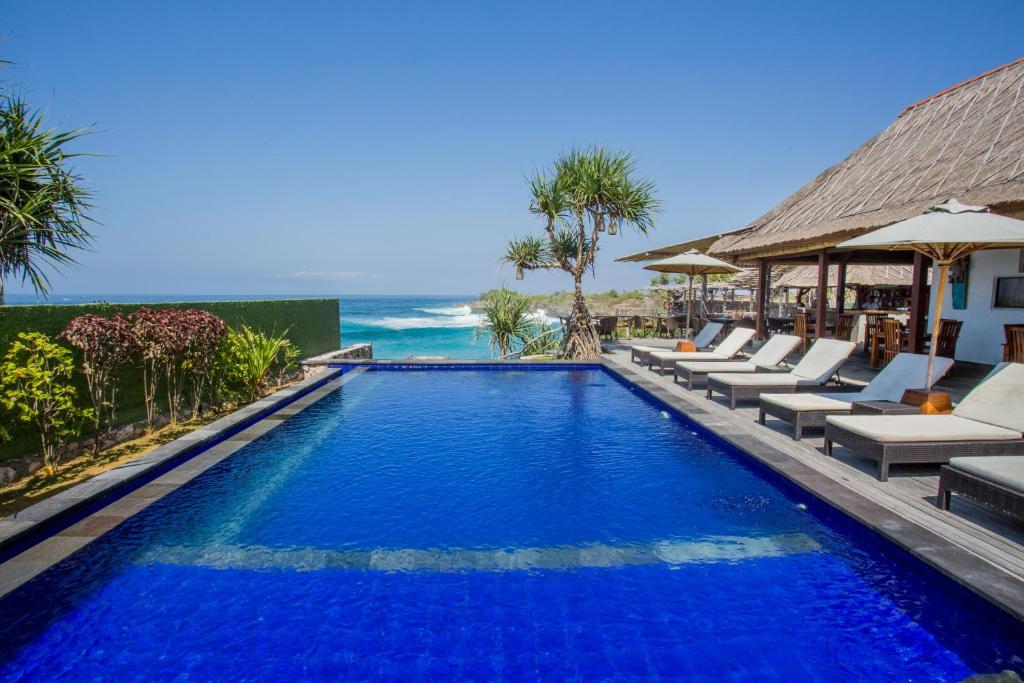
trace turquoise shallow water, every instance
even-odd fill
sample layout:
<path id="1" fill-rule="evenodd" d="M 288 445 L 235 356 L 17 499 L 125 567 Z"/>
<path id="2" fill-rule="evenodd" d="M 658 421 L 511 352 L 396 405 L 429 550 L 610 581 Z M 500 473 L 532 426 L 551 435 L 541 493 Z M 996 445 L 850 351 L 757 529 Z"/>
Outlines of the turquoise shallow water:
<path id="1" fill-rule="evenodd" d="M 482 359 L 491 357 L 486 338 L 474 341 L 474 330 L 481 318 L 466 305 L 478 297 L 471 294 L 459 295 L 341 295 L 342 344 L 368 342 L 373 343 L 375 358 L 405 358 L 411 355 L 446 355 L 454 359 Z M 7 298 L 12 305 L 38 303 L 71 304 L 101 301 L 116 303 L 146 303 L 188 301 L 306 298 L 302 296 L 287 295 L 271 296 L 249 295 L 53 295 L 46 301 L 40 301 L 34 296 L 12 295 Z"/>

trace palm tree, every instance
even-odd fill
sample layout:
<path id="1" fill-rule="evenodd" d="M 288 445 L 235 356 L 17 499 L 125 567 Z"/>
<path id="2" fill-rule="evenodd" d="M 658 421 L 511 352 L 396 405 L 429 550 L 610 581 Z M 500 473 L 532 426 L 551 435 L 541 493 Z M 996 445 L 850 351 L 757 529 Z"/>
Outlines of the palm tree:
<path id="1" fill-rule="evenodd" d="M 646 235 L 653 226 L 653 220 L 660 207 L 651 181 L 635 178 L 635 164 L 630 154 L 611 152 L 599 147 L 576 149 L 559 156 L 550 172 L 541 171 L 527 181 L 532 195 L 530 210 L 545 223 L 545 237 L 532 236 L 514 240 L 508 245 L 503 260 L 515 266 L 516 279 L 523 279 L 525 270 L 561 269 L 573 276 L 575 291 L 574 304 L 563 334 L 562 353 L 565 357 L 581 359 L 599 357 L 602 348 L 582 291 L 582 280 L 587 270 L 593 272 L 600 234 L 616 235 L 620 225 L 629 225 Z"/>
<path id="2" fill-rule="evenodd" d="M 29 281 L 38 294 L 49 290 L 49 280 L 45 269 L 75 262 L 73 250 L 88 247 L 92 236 L 86 228 L 89 193 L 80 185 L 80 179 L 69 167 L 70 160 L 79 155 L 67 152 L 66 146 L 87 132 L 82 130 L 58 131 L 44 128 L 42 114 L 30 110 L 26 103 L 12 96 L 0 96 L 0 305 L 3 304 L 3 279 L 13 276 Z"/>

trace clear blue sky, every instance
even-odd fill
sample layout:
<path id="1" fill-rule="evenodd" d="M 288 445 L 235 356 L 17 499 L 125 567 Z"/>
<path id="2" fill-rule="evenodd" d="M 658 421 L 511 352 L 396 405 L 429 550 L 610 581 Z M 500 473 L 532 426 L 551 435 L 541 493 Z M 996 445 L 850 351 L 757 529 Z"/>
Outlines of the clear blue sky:
<path id="1" fill-rule="evenodd" d="M 142 2 L 46 1 L 0 6 L 1 56 L 17 63 L 1 76 L 63 127 L 94 126 L 98 132 L 81 147 L 107 155 L 78 164 L 96 193 L 97 249 L 53 281 L 57 293 L 135 294 L 356 293 L 471 293 L 515 280 L 497 261 L 508 237 L 534 230 L 523 175 L 573 144 L 600 144 L 634 152 L 642 173 L 657 182 L 665 210 L 648 241 L 634 234 L 604 241 L 594 289 L 640 286 L 649 278 L 637 265 L 613 264 L 614 256 L 743 226 L 887 125 L 907 104 L 1023 54 L 1024 2 L 922 2 L 538 3 Z M 569 286 L 564 274 L 528 274 L 522 291 L 548 291 Z"/>

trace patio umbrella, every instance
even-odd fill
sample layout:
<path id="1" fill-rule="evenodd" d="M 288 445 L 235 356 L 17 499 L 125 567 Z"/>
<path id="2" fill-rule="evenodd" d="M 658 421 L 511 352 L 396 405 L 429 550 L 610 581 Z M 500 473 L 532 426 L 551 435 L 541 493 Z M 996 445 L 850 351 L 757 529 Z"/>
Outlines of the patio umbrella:
<path id="1" fill-rule="evenodd" d="M 693 280 L 696 275 L 736 273 L 743 269 L 721 260 L 711 257 L 696 250 L 692 250 L 685 253 L 652 262 L 643 268 L 658 272 L 687 274 L 689 277 L 687 303 L 686 334 L 690 335 L 690 323 L 692 312 L 692 300 Z"/>
<path id="2" fill-rule="evenodd" d="M 932 319 L 932 340 L 927 367 L 927 386 L 931 385 L 945 285 L 951 263 L 978 250 L 1005 248 L 1016 248 L 1024 246 L 1024 221 L 993 214 L 985 206 L 967 206 L 954 199 L 930 208 L 921 215 L 896 223 L 837 245 L 841 248 L 886 248 L 894 250 L 913 250 L 932 258 L 934 263 L 933 284 L 937 283 L 935 310 Z"/>

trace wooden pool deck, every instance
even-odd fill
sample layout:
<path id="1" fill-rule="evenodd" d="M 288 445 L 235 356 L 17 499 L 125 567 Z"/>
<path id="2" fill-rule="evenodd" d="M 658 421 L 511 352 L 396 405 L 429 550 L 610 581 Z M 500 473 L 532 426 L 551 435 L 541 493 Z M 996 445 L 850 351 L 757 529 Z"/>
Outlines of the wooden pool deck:
<path id="1" fill-rule="evenodd" d="M 941 511 L 935 505 L 939 466 L 892 466 L 887 483 L 878 481 L 876 463 L 858 457 L 854 452 L 836 445 L 834 458 L 825 456 L 822 431 L 808 428 L 802 441 L 793 441 L 791 426 L 769 416 L 765 426 L 757 424 L 757 402 L 742 403 L 732 412 L 721 395 L 709 401 L 702 386 L 690 391 L 674 383 L 671 375 L 663 376 L 631 362 L 629 348 L 633 344 L 659 345 L 657 339 L 605 342 L 607 364 L 648 382 L 682 402 L 696 411 L 691 417 L 749 451 L 748 445 L 762 444 L 788 456 L 801 465 L 896 515 L 952 543 L 1007 576 L 1006 586 L 1018 585 L 1017 591 L 1024 593 L 1024 525 L 954 494 L 951 511 Z M 981 366 L 965 366 L 942 384 L 957 400 L 981 379 L 988 368 Z M 841 372 L 842 377 L 866 381 L 875 373 L 858 350 Z M 666 346 L 671 344 L 666 340 L 659 340 Z"/>

